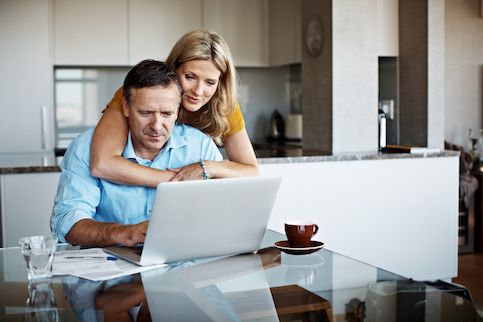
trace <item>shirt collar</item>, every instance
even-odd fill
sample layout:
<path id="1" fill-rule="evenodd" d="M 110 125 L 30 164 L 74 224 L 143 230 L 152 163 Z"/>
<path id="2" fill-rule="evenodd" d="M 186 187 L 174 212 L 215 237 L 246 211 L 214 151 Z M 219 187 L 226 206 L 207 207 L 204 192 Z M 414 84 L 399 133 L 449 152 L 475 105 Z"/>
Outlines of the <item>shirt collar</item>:
<path id="1" fill-rule="evenodd" d="M 167 151 L 171 149 L 178 148 L 186 145 L 187 143 L 185 137 L 181 133 L 183 126 L 181 125 L 175 124 L 170 138 L 165 144 L 153 161 L 154 162 L 161 156 L 163 151 Z M 147 161 L 151 162 L 151 160 L 147 160 L 137 156 L 135 153 L 132 141 L 131 135 L 131 131 L 129 131 L 128 140 L 124 149 L 122 156 L 127 159 L 134 160 L 138 163 L 142 164 Z"/>

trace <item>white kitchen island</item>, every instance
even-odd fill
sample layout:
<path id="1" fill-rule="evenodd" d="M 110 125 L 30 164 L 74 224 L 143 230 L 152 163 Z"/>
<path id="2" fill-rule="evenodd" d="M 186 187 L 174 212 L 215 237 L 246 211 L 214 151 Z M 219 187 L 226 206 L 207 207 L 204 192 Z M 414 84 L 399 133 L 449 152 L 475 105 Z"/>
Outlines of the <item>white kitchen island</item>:
<path id="1" fill-rule="evenodd" d="M 323 241 L 328 249 L 404 276 L 419 280 L 451 279 L 457 275 L 458 235 L 458 199 L 459 153 L 446 151 L 441 153 L 415 154 L 398 154 L 358 153 L 322 156 L 259 158 L 261 176 L 283 176 L 279 193 L 271 217 L 268 228 L 284 233 L 284 222 L 290 219 L 305 219 L 315 221 L 321 229 L 314 239 Z M 48 222 L 40 226 L 39 221 L 49 218 L 60 170 L 53 158 L 38 158 L 26 165 L 10 159 L 0 163 L 0 207 L 4 246 L 14 244 L 20 235 L 31 234 L 36 230 L 43 234 L 48 228 Z M 14 227 L 22 227 L 28 221 L 25 232 Z M 18 193 L 22 187 L 26 190 L 23 194 Z"/>
<path id="2" fill-rule="evenodd" d="M 291 219 L 301 219 L 315 221 L 321 229 L 313 239 L 323 241 L 328 249 L 404 276 L 418 280 L 449 280 L 457 275 L 458 237 L 458 212 L 459 156 L 457 152 L 444 151 L 439 153 L 415 154 L 381 154 L 377 153 L 285 158 L 259 158 L 261 176 L 282 176 L 283 180 L 268 228 L 284 233 L 284 221 Z"/>

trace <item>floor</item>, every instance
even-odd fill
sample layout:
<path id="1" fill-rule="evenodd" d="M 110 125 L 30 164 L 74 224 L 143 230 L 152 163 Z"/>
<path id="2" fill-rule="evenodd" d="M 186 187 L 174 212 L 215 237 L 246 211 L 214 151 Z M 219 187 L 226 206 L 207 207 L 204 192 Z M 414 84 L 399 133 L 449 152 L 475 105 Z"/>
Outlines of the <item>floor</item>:
<path id="1" fill-rule="evenodd" d="M 483 253 L 476 253 L 470 254 L 459 255 L 458 260 L 458 274 L 457 278 L 452 279 L 454 283 L 462 285 L 466 287 L 470 292 L 476 307 L 479 310 L 480 314 L 483 313 Z"/>

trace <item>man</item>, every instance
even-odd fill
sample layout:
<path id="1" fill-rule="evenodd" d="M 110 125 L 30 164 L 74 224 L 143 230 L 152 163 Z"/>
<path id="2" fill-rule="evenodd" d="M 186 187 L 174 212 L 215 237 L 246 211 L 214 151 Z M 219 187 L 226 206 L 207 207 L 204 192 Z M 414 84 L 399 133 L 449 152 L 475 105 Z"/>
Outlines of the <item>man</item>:
<path id="1" fill-rule="evenodd" d="M 61 165 L 62 173 L 60 179 L 51 221 L 51 229 L 61 242 L 91 246 L 105 246 L 117 244 L 132 246 L 144 242 L 148 221 L 155 195 L 155 189 L 143 187 L 120 185 L 90 176 L 90 144 L 94 130 L 90 129 L 74 140 L 67 151 Z M 122 156 L 142 165 L 160 169 L 177 168 L 204 160 L 222 160 L 222 156 L 209 136 L 187 125 L 175 124 L 181 100 L 181 90 L 174 71 L 169 70 L 164 63 L 152 60 L 145 60 L 133 67 L 127 75 L 124 82 L 123 113 L 128 118 L 129 128 L 129 137 Z"/>

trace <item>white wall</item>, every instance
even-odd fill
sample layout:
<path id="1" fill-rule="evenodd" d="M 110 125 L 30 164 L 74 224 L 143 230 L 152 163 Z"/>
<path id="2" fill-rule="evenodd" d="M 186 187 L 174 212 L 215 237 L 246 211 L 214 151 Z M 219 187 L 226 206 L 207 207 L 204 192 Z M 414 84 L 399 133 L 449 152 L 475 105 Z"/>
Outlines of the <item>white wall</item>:
<path id="1" fill-rule="evenodd" d="M 428 105 L 427 110 L 427 147 L 444 149 L 444 125 L 445 87 L 445 38 L 444 34 L 445 24 L 445 15 L 444 0 L 428 0 L 428 73 L 427 77 L 428 81 L 427 96 Z M 440 68 L 435 68 L 431 66 L 440 66 Z"/>
<path id="2" fill-rule="evenodd" d="M 333 129 L 332 152 L 336 153 L 356 151 L 377 151 L 378 123 L 377 117 L 378 99 L 378 61 L 377 56 L 378 52 L 377 33 L 377 3 L 373 0 L 359 1 L 332 1 L 333 18 L 333 113 L 332 117 Z"/>
<path id="3" fill-rule="evenodd" d="M 284 233 L 284 222 L 290 219 L 303 219 L 315 221 L 319 226 L 319 232 L 314 239 L 325 242 L 328 249 L 404 276 L 420 280 L 433 279 L 448 279 L 457 275 L 458 223 L 458 156 L 450 157 L 344 161 L 260 164 L 261 175 L 270 176 L 282 176 L 283 180 L 269 224 L 269 228 Z"/>
<path id="4" fill-rule="evenodd" d="M 445 120 L 445 140 L 467 147 L 467 132 L 470 127 L 477 133 L 478 129 L 482 128 L 483 108 L 482 98 L 483 94 L 483 18 L 481 14 L 480 0 L 445 0 L 446 36 L 446 97 Z"/>

